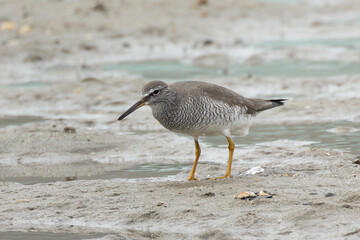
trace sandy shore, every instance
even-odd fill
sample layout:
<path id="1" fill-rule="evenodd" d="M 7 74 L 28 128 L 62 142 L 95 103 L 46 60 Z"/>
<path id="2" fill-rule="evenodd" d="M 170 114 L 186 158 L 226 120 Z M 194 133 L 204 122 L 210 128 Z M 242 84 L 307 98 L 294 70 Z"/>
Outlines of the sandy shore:
<path id="1" fill-rule="evenodd" d="M 257 118 L 254 126 L 298 126 L 336 122 L 340 126 L 322 131 L 345 140 L 360 130 L 360 74 L 356 67 L 360 62 L 359 47 L 360 5 L 355 1 L 292 1 L 286 4 L 279 1 L 210 1 L 204 5 L 198 5 L 196 1 L 8 1 L 0 1 L 0 181 L 0 232 L 11 231 L 28 231 L 62 233 L 105 233 L 103 240 L 118 239 L 359 239 L 360 202 L 359 165 L 354 162 L 357 156 L 340 147 L 320 148 L 312 144 L 316 136 L 310 136 L 305 140 L 282 137 L 272 141 L 265 140 L 236 146 L 232 179 L 212 181 L 210 177 L 224 175 L 227 156 L 226 142 L 213 144 L 205 139 L 200 141 L 202 152 L 196 175 L 200 180 L 195 182 L 186 182 L 194 156 L 193 140 L 167 131 L 153 119 L 150 109 L 140 109 L 119 124 L 117 117 L 138 99 L 141 87 L 152 78 L 116 68 L 118 63 L 144 61 L 176 62 L 174 69 L 180 77 L 181 70 L 191 67 L 203 74 L 182 79 L 207 81 L 222 85 L 248 97 L 271 98 L 284 97 L 290 99 L 285 106 L 262 113 Z M 169 176 L 159 175 L 143 178 L 116 178 L 88 180 L 93 176 L 134 168 L 146 164 L 165 164 L 184 167 Z M 260 67 L 270 62 L 284 62 L 284 72 L 288 63 L 309 66 L 299 70 L 298 76 L 277 74 L 271 69 L 258 74 L 233 74 L 231 66 Z M 244 191 L 258 192 L 265 190 L 273 196 L 241 200 L 233 197 Z M 20 184 L 18 180 L 27 178 L 46 179 L 35 184 Z M 313 77 L 303 73 L 314 69 L 318 70 Z M 171 78 L 167 82 L 180 80 Z M 213 76 L 208 76 L 211 69 Z"/>
<path id="2" fill-rule="evenodd" d="M 146 179 L 137 181 L 125 181 L 120 179 L 64 182 L 57 182 L 27 186 L 16 183 L 1 183 L 1 229 L 6 230 L 66 232 L 74 232 L 85 233 L 94 232 L 113 233 L 112 237 L 108 236 L 103 239 L 118 239 L 129 238 L 142 239 L 153 238 L 158 239 L 181 238 L 216 239 L 258 239 L 267 237 L 279 239 L 291 238 L 356 238 L 359 230 L 357 222 L 359 216 L 360 192 L 357 187 L 359 166 L 352 164 L 353 156 L 339 152 L 307 149 L 295 154 L 288 151 L 270 147 L 268 157 L 273 158 L 276 163 L 266 166 L 264 172 L 253 175 L 238 174 L 244 170 L 238 167 L 234 168 L 234 178 L 220 181 L 204 180 L 208 173 L 219 173 L 224 170 L 222 166 L 207 164 L 205 168 L 201 163 L 198 174 L 201 180 L 196 182 L 187 182 L 182 180 L 189 172 L 178 175 L 175 179 L 166 181 Z M 243 191 L 257 192 L 263 189 L 274 195 L 270 198 L 258 197 L 252 201 L 236 199 L 233 197 Z M 292 164 L 286 164 L 290 155 Z"/>

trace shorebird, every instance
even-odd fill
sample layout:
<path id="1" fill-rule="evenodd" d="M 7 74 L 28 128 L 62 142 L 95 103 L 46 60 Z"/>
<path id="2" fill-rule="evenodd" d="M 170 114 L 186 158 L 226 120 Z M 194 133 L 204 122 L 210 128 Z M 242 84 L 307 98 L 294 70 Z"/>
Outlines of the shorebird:
<path id="1" fill-rule="evenodd" d="M 162 81 L 151 81 L 143 87 L 140 100 L 138 101 L 120 116 L 118 120 L 123 119 L 137 109 L 145 105 L 151 106 L 153 116 L 166 128 L 171 131 L 193 136 L 195 145 L 195 158 L 191 172 L 188 181 L 198 180 L 195 176 L 196 167 L 201 153 L 201 149 L 197 138 L 203 136 L 210 136 L 223 135 L 227 138 L 229 152 L 227 168 L 224 176 L 213 178 L 214 179 L 231 178 L 231 169 L 235 145 L 231 138 L 234 136 L 247 136 L 253 119 L 258 113 L 284 104 L 285 99 L 266 100 L 249 98 L 244 97 L 224 87 L 204 82 L 196 81 L 183 81 L 174 83 L 169 85 Z"/>

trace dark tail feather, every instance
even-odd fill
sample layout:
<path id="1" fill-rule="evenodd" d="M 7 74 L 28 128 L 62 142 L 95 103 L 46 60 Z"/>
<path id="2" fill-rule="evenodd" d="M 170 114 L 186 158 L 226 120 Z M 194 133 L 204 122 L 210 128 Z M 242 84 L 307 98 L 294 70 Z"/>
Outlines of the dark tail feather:
<path id="1" fill-rule="evenodd" d="M 272 103 L 270 104 L 265 106 L 260 108 L 261 109 L 257 109 L 258 112 L 270 109 L 276 107 L 284 105 L 284 102 L 288 100 L 286 99 L 276 99 L 272 100 L 267 100 L 265 101 Z"/>

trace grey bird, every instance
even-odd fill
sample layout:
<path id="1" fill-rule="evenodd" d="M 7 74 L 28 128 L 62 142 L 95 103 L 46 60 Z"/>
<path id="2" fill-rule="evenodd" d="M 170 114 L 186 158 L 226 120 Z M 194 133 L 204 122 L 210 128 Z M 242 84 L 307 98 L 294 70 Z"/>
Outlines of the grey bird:
<path id="1" fill-rule="evenodd" d="M 253 119 L 259 112 L 279 106 L 283 105 L 286 99 L 265 100 L 248 98 L 242 96 L 226 88 L 213 84 L 197 81 L 183 81 L 174 83 L 169 85 L 161 81 L 151 81 L 143 87 L 141 97 L 142 98 L 120 116 L 118 120 L 123 119 L 137 109 L 145 105 L 151 106 L 153 116 L 166 128 L 171 131 L 193 136 L 195 144 L 195 159 L 188 181 L 196 180 L 195 173 L 197 165 L 201 152 L 198 140 L 199 136 L 209 136 L 224 135 L 229 143 L 228 147 L 229 153 L 227 169 L 225 175 L 212 179 L 231 178 L 231 167 L 235 145 L 231 138 L 234 136 L 245 136 L 247 135 Z"/>

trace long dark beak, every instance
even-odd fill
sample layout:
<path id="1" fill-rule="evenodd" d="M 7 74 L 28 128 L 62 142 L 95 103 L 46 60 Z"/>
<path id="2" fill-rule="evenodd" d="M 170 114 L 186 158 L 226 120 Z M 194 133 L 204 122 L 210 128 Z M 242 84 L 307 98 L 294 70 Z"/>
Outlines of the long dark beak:
<path id="1" fill-rule="evenodd" d="M 137 109 L 145 105 L 148 99 L 145 97 L 141 99 L 132 106 L 119 117 L 118 120 L 122 120 L 127 116 L 133 112 Z"/>

